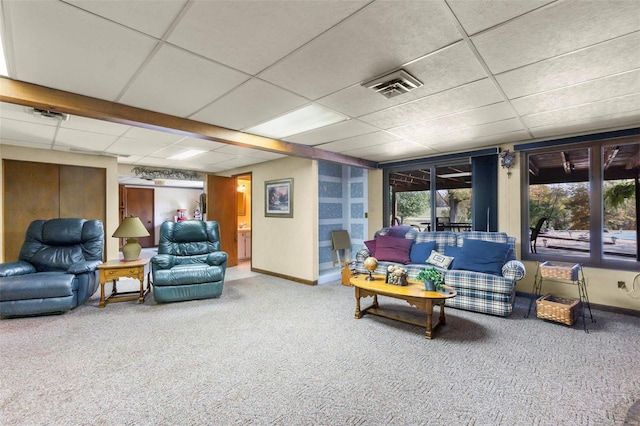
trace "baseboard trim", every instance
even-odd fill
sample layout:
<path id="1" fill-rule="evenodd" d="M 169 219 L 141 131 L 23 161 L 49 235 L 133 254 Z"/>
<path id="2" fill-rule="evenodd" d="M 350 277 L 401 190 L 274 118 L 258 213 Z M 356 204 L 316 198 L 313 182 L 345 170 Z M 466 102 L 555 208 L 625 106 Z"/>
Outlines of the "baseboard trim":
<path id="1" fill-rule="evenodd" d="M 276 277 L 296 282 L 301 283 L 307 285 L 314 286 L 318 284 L 318 280 L 307 280 L 291 276 L 270 271 L 260 269 L 252 267 L 251 270 L 253 272 Z"/>
<path id="2" fill-rule="evenodd" d="M 617 313 L 631 316 L 640 317 L 640 311 L 626 308 L 617 307 L 613 306 L 590 303 L 591 309 Z M 537 296 L 532 293 L 517 291 L 515 295 L 528 298 L 533 298 L 537 299 Z"/>

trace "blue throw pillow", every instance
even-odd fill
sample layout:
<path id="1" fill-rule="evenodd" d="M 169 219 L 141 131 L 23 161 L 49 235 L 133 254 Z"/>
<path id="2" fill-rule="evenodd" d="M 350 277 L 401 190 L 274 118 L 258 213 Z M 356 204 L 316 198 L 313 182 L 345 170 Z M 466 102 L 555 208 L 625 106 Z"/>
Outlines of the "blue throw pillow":
<path id="1" fill-rule="evenodd" d="M 435 250 L 436 244 L 435 240 L 434 241 L 426 242 L 414 243 L 411 248 L 410 255 L 410 260 L 412 264 L 424 264 L 431 253 L 432 250 Z"/>
<path id="2" fill-rule="evenodd" d="M 460 269 L 502 276 L 502 267 L 505 262 L 511 245 L 504 243 L 499 243 L 480 240 L 464 239 L 460 255 L 457 259 L 455 267 Z"/>
<path id="3" fill-rule="evenodd" d="M 461 253 L 462 247 L 446 245 L 445 248 L 444 254 L 449 257 L 453 257 L 453 260 L 449 268 L 452 269 L 460 269 L 456 267 L 457 261 L 457 260 L 461 255 Z"/>

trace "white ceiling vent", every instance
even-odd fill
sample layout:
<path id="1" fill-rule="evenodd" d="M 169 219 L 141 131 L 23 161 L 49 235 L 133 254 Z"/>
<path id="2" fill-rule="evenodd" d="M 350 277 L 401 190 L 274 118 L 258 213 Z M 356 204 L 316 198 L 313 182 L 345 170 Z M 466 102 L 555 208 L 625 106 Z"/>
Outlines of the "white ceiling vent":
<path id="1" fill-rule="evenodd" d="M 361 85 L 381 94 L 387 98 L 392 98 L 403 94 L 422 86 L 423 84 L 404 70 L 399 70 L 392 73 L 365 83 Z"/>
<path id="2" fill-rule="evenodd" d="M 55 119 L 62 121 L 69 121 L 69 114 L 68 114 L 35 108 L 25 108 L 28 112 L 36 116 Z"/>

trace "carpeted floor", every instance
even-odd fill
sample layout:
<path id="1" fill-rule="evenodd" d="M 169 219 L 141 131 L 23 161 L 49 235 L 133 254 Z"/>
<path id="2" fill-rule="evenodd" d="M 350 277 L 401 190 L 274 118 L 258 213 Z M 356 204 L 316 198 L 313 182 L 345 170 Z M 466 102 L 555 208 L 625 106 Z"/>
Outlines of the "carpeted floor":
<path id="1" fill-rule="evenodd" d="M 518 298 L 515 313 L 506 319 L 447 308 L 447 325 L 437 331 L 435 340 L 426 340 L 422 328 L 372 316 L 355 320 L 353 289 L 336 284 L 312 287 L 272 277 L 251 274 L 244 278 L 227 280 L 222 298 L 160 305 L 150 297 L 145 304 L 116 303 L 99 310 L 97 294 L 87 304 L 63 315 L 0 321 L 0 424 L 7 425 L 185 425 L 189 424 L 363 425 L 623 425 L 634 403 L 640 399 L 640 318 L 594 310 L 597 324 L 589 324 L 590 334 L 583 332 L 581 323 L 571 327 L 524 317 L 529 301 Z M 403 302 L 380 297 L 380 303 L 415 310 Z"/>

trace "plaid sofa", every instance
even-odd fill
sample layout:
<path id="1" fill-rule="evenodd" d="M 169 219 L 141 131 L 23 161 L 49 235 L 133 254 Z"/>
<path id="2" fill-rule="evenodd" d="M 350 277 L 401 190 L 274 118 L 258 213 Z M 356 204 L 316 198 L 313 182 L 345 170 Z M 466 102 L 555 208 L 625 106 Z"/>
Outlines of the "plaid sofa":
<path id="1" fill-rule="evenodd" d="M 507 261 L 502 268 L 502 276 L 463 270 L 446 270 L 438 268 L 444 273 L 446 285 L 451 286 L 457 292 L 457 296 L 446 300 L 446 306 L 499 316 L 508 316 L 512 313 L 515 296 L 515 288 L 516 282 L 525 276 L 525 269 L 523 264 L 515 258 L 515 247 L 516 239 L 501 232 L 483 232 L 479 231 L 459 232 L 420 232 L 416 230 L 408 230 L 404 237 L 412 240 L 416 243 L 436 241 L 436 251 L 444 253 L 445 246 L 454 245 L 461 247 L 465 238 L 510 244 L 512 249 Z M 355 270 L 361 273 L 369 273 L 364 267 L 364 260 L 371 255 L 366 248 L 356 252 Z M 410 264 L 401 266 L 407 270 L 409 278 L 415 278 L 419 271 L 426 267 L 433 266 L 428 264 Z M 385 275 L 388 267 L 398 263 L 379 261 L 378 266 L 374 273 Z M 384 228 L 376 232 L 375 236 L 387 234 L 391 228 Z"/>

